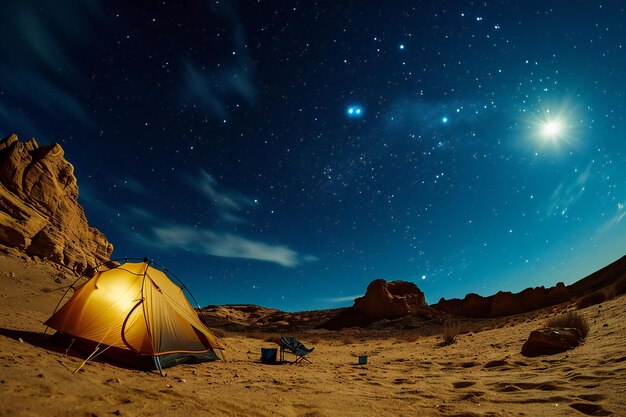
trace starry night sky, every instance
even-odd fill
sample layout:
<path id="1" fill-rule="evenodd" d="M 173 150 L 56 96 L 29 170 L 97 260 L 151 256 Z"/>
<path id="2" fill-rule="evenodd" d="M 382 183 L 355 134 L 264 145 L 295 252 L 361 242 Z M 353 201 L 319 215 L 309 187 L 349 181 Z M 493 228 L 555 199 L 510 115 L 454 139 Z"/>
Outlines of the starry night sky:
<path id="1" fill-rule="evenodd" d="M 238 2 L 10 1 L 0 3 L 0 136 L 16 132 L 23 140 L 33 136 L 42 144 L 60 142 L 73 163 L 87 217 L 115 246 L 113 258 L 149 256 L 184 280 L 201 304 L 251 303 L 293 311 L 350 305 L 378 277 L 415 281 L 430 302 L 474 292 L 483 295 L 564 281 L 570 283 L 626 254 L 626 29 L 626 4 L 621 1 L 550 1 L 426 2 L 244 1 Z"/>

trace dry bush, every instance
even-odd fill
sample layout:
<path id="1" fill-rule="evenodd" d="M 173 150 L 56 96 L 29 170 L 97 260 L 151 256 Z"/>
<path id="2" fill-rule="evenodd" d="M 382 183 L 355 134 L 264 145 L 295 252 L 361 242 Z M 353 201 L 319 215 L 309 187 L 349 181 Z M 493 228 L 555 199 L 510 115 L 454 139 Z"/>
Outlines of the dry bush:
<path id="1" fill-rule="evenodd" d="M 314 345 L 319 344 L 322 339 L 318 336 L 314 336 L 308 339 L 308 340 L 310 344 Z"/>
<path id="2" fill-rule="evenodd" d="M 399 344 L 404 342 L 413 343 L 417 341 L 421 336 L 421 334 L 417 331 L 409 331 L 398 334 L 395 338 L 397 339 L 394 342 L 394 344 Z"/>
<path id="3" fill-rule="evenodd" d="M 250 333 L 245 333 L 245 337 L 253 339 L 256 339 L 271 343 L 275 343 L 279 344 L 280 342 L 280 336 L 279 334 L 264 332 L 248 332 Z"/>
<path id="4" fill-rule="evenodd" d="M 448 323 L 444 326 L 443 331 L 443 345 L 449 345 L 455 342 L 457 336 L 460 334 L 462 327 L 457 321 L 453 323 Z"/>
<path id="5" fill-rule="evenodd" d="M 345 345 L 351 345 L 356 343 L 356 339 L 354 336 L 350 335 L 346 335 L 341 338 L 341 342 Z"/>
<path id="6" fill-rule="evenodd" d="M 580 334 L 583 339 L 587 336 L 589 329 L 589 325 L 587 319 L 581 314 L 577 312 L 571 311 L 566 313 L 559 316 L 553 317 L 546 321 L 546 327 L 565 328 L 574 328 L 578 330 Z"/>
<path id="7" fill-rule="evenodd" d="M 597 291 L 586 296 L 582 298 L 577 302 L 576 307 L 578 309 L 585 308 L 594 305 L 599 304 L 606 301 L 606 296 L 602 291 Z"/>

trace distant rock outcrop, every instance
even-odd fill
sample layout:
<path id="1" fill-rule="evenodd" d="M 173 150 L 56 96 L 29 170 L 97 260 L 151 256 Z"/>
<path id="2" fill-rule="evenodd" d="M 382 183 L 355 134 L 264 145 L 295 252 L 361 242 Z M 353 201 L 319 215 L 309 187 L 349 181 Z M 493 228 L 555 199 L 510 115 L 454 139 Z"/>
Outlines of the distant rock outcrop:
<path id="1" fill-rule="evenodd" d="M 59 144 L 40 147 L 34 138 L 22 143 L 14 134 L 0 141 L 0 244 L 17 248 L 32 256 L 37 256 L 65 266 L 79 273 L 83 272 L 88 266 L 93 266 L 109 259 L 114 247 L 101 232 L 88 224 L 84 211 L 78 201 L 78 188 L 72 165 L 64 159 L 64 151 Z"/>
<path id="2" fill-rule="evenodd" d="M 413 282 L 397 281 L 388 282 L 383 279 L 376 279 L 369 284 L 365 295 L 356 299 L 353 306 L 344 310 L 321 326 L 326 329 L 333 330 L 349 327 L 365 327 L 379 320 L 393 320 L 412 315 L 417 315 L 427 320 L 439 317 L 441 314 L 428 307 L 423 293 Z"/>
<path id="3" fill-rule="evenodd" d="M 491 296 L 485 297 L 475 294 L 469 294 L 463 299 L 455 299 L 449 300 L 441 299 L 437 304 L 433 305 L 434 308 L 451 314 L 473 318 L 496 317 L 518 314 L 553 305 L 561 303 L 570 299 L 570 294 L 564 284 L 560 282 L 555 287 L 547 289 L 543 287 L 528 288 L 519 293 L 505 292 L 501 291 Z"/>
<path id="4" fill-rule="evenodd" d="M 443 298 L 436 304 L 431 306 L 436 309 L 454 315 L 475 318 L 498 317 L 523 313 L 582 298 L 579 304 L 581 308 L 626 293 L 626 255 L 618 260 L 596 272 L 568 286 L 561 282 L 557 283 L 555 287 L 548 288 L 542 287 L 528 288 L 518 293 L 504 292 L 500 291 L 494 295 L 486 297 L 475 294 L 468 294 L 462 299 L 453 299 L 447 300 Z"/>

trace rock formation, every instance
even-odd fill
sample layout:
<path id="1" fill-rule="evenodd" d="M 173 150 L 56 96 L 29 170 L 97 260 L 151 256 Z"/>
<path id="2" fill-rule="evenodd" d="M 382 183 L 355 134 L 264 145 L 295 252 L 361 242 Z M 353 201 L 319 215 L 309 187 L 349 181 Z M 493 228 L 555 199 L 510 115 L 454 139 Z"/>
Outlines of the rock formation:
<path id="1" fill-rule="evenodd" d="M 59 144 L 40 147 L 34 138 L 22 143 L 14 134 L 0 141 L 0 244 L 17 248 L 32 256 L 37 256 L 65 266 L 80 274 L 89 266 L 93 266 L 109 259 L 113 248 L 104 235 L 98 230 L 88 224 L 84 211 L 78 201 L 78 188 L 72 165 L 64 159 L 64 151 Z"/>
<path id="2" fill-rule="evenodd" d="M 626 255 L 618 260 L 596 272 L 568 286 L 561 282 L 557 283 L 555 287 L 548 288 L 542 287 L 528 288 L 518 293 L 504 292 L 500 291 L 494 295 L 486 297 L 475 294 L 468 294 L 462 299 L 441 300 L 436 304 L 432 305 L 433 308 L 450 314 L 473 318 L 497 317 L 518 314 L 578 299 L 580 308 L 599 303 L 607 299 L 626 293 Z"/>
<path id="3" fill-rule="evenodd" d="M 442 314 L 427 306 L 424 294 L 413 282 L 396 281 L 388 282 L 383 279 L 376 279 L 369 284 L 365 295 L 356 299 L 353 306 L 345 309 L 331 319 L 319 326 L 329 330 L 335 330 L 348 327 L 366 327 L 379 320 L 392 320 L 410 316 L 416 316 L 424 320 L 431 320 L 439 318 Z"/>
<path id="4" fill-rule="evenodd" d="M 387 282 L 383 279 L 378 279 L 373 281 L 369 284 L 365 296 L 355 299 L 354 308 L 358 311 L 373 319 L 393 319 L 405 316 L 418 311 L 427 306 L 423 292 L 412 282 L 398 281 Z"/>
<path id="5" fill-rule="evenodd" d="M 553 305 L 561 303 L 570 299 L 570 294 L 564 284 L 560 282 L 555 287 L 547 289 L 543 287 L 528 288 L 519 293 L 505 292 L 501 291 L 492 296 L 485 297 L 475 294 L 468 294 L 463 300 L 457 299 L 448 300 L 442 299 L 432 307 L 451 314 L 473 318 L 496 317 L 518 314 Z"/>

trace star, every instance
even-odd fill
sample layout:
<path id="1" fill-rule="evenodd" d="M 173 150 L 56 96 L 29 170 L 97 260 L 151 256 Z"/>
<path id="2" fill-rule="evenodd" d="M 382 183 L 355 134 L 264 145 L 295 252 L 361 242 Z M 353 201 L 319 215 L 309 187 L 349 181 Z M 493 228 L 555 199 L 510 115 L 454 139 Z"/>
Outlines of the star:
<path id="1" fill-rule="evenodd" d="M 443 116 L 441 120 L 444 124 L 448 123 L 448 118 L 449 117 L 445 116 L 444 117 Z"/>
<path id="2" fill-rule="evenodd" d="M 350 118 L 359 118 L 363 116 L 364 110 L 362 106 L 358 105 L 351 105 L 347 107 L 346 112 L 347 116 Z"/>

